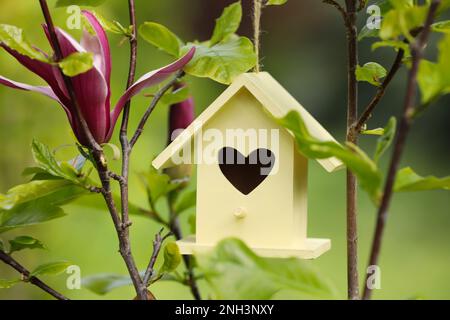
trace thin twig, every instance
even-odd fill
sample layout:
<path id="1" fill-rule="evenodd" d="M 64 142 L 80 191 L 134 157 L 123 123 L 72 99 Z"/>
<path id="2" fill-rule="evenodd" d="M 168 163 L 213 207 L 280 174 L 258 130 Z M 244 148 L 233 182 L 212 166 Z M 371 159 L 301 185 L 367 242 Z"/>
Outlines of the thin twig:
<path id="1" fill-rule="evenodd" d="M 174 78 L 170 81 L 157 92 L 154 97 L 151 103 L 147 109 L 139 123 L 139 124 L 130 142 L 130 148 L 133 148 L 143 131 L 149 117 L 153 111 L 160 100 L 169 89 L 173 87 L 173 86 L 178 80 L 184 76 L 184 71 L 181 70 L 177 72 Z"/>
<path id="2" fill-rule="evenodd" d="M 38 287 L 49 294 L 55 298 L 59 300 L 69 300 L 69 299 L 46 284 L 38 278 L 34 276 L 29 276 L 31 275 L 30 271 L 29 271 L 18 262 L 9 255 L 4 252 L 5 251 L 0 250 L 0 259 L 6 264 L 10 266 L 20 273 L 24 282 L 28 282 Z"/>
<path id="3" fill-rule="evenodd" d="M 396 58 L 392 66 L 385 79 L 381 85 L 377 90 L 375 95 L 361 115 L 354 127 L 355 132 L 360 133 L 363 129 L 369 119 L 370 119 L 375 108 L 384 96 L 387 88 L 395 76 L 397 72 L 401 67 L 404 56 L 404 50 L 400 49 L 397 54 Z"/>
<path id="4" fill-rule="evenodd" d="M 260 58 L 260 52 L 261 44 L 260 46 L 261 28 L 261 20 L 263 4 L 262 0 L 253 0 L 254 2 L 254 14 L 253 18 L 254 38 L 254 43 L 256 58 L 256 64 L 254 70 L 254 71 L 258 73 L 261 69 Z"/>
<path id="5" fill-rule="evenodd" d="M 190 288 L 191 292 L 193 296 L 196 300 L 201 300 L 201 296 L 194 271 L 191 261 L 191 257 L 187 255 L 183 255 L 183 259 L 185 266 L 187 270 L 187 283 Z M 174 197 L 175 193 L 170 193 L 167 198 L 170 216 L 170 229 L 174 235 L 177 240 L 181 240 L 183 238 L 182 231 L 180 226 L 178 217 L 174 209 Z"/>
<path id="6" fill-rule="evenodd" d="M 341 6 L 337 1 L 333 0 L 323 0 L 323 3 L 332 5 L 333 6 L 338 10 L 342 17 L 344 21 L 346 27 L 347 29 L 350 25 L 350 24 L 347 12 L 344 7 Z"/>
<path id="7" fill-rule="evenodd" d="M 389 209 L 393 194 L 393 188 L 396 178 L 398 169 L 406 142 L 413 120 L 413 116 L 416 106 L 417 82 L 417 78 L 420 62 L 423 57 L 425 46 L 427 44 L 432 24 L 437 10 L 440 4 L 441 0 L 433 0 L 430 6 L 423 30 L 418 40 L 411 44 L 412 65 L 408 75 L 408 82 L 404 104 L 402 119 L 398 130 L 398 134 L 396 139 L 387 177 L 382 200 L 378 211 L 376 227 L 369 261 L 369 266 L 378 265 L 380 251 Z M 371 299 L 372 287 L 368 286 L 369 276 L 367 274 L 363 296 L 364 299 Z"/>
<path id="8" fill-rule="evenodd" d="M 170 232 L 164 236 L 162 236 L 163 229 L 161 229 L 155 236 L 155 238 L 153 242 L 153 252 L 150 260 L 145 272 L 144 276 L 143 281 L 146 287 L 148 287 L 150 280 L 154 273 L 154 267 L 156 263 L 156 261 L 159 255 L 162 245 L 166 239 L 172 235 L 172 233 Z"/>
<path id="9" fill-rule="evenodd" d="M 129 176 L 129 166 L 131 150 L 128 139 L 128 128 L 131 99 L 124 105 L 123 115 L 120 132 L 120 139 L 122 150 L 122 180 L 120 181 L 122 216 L 122 221 L 126 227 L 130 225 L 129 217 L 129 190 L 128 186 Z M 131 87 L 134 82 L 135 78 L 137 59 L 137 47 L 138 43 L 137 38 L 137 26 L 136 17 L 135 0 L 128 0 L 129 14 L 130 23 L 132 28 L 132 33 L 130 39 L 130 60 L 128 76 L 126 88 Z M 129 237 L 129 231 L 125 230 L 126 236 Z"/>

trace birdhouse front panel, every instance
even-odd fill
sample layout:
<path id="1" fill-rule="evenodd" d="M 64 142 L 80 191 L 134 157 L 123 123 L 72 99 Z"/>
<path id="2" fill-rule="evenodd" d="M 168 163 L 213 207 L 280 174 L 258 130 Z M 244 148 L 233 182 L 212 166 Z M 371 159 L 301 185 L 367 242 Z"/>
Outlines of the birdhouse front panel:
<path id="1" fill-rule="evenodd" d="M 212 245 L 225 238 L 234 236 L 242 239 L 251 246 L 271 248 L 284 247 L 300 242 L 305 235 L 306 226 L 301 226 L 303 212 L 294 212 L 294 206 L 306 208 L 306 204 L 295 204 L 299 200 L 304 201 L 306 197 L 297 198 L 294 194 L 294 145 L 291 137 L 286 130 L 278 126 L 264 109 L 260 102 L 246 89 L 242 87 L 202 128 L 202 140 L 198 135 L 193 149 L 203 150 L 203 156 L 209 159 L 216 159 L 212 164 L 207 161 L 198 161 L 197 178 L 198 183 L 197 198 L 197 228 L 196 241 L 201 244 Z M 300 180 L 301 186 L 306 180 L 306 168 L 303 164 L 299 170 L 305 170 Z M 218 143 L 217 138 L 222 136 L 222 140 Z M 266 153 L 258 158 L 259 153 Z"/>

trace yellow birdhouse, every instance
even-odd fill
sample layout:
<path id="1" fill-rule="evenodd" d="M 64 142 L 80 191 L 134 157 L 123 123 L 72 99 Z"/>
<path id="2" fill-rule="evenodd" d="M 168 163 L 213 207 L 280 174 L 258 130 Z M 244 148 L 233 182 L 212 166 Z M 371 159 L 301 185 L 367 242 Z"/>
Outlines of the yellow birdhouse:
<path id="1" fill-rule="evenodd" d="M 268 72 L 242 74 L 186 129 L 153 161 L 153 166 L 157 169 L 165 168 L 184 163 L 197 164 L 197 174 L 196 234 L 177 242 L 183 255 L 208 251 L 219 241 L 228 237 L 236 237 L 242 239 L 259 255 L 270 257 L 297 257 L 307 259 L 316 258 L 331 248 L 330 239 L 307 238 L 307 194 L 308 160 L 297 150 L 292 134 L 274 121 L 274 117 L 280 118 L 293 110 L 299 112 L 311 134 L 320 141 L 336 141 Z M 317 160 L 326 171 L 332 172 L 342 167 L 342 163 L 335 158 Z"/>

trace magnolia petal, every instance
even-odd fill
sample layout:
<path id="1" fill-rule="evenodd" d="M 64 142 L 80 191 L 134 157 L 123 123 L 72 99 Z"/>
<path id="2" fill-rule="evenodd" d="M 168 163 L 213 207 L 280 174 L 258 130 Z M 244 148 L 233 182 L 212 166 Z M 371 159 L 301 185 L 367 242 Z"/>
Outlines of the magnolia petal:
<path id="1" fill-rule="evenodd" d="M 157 84 L 165 80 L 173 74 L 180 70 L 184 68 L 184 66 L 190 62 L 196 52 L 194 46 L 188 53 L 178 60 L 169 65 L 159 69 L 150 72 L 146 74 L 136 81 L 125 93 L 120 99 L 111 113 L 111 129 L 107 137 L 111 137 L 112 131 L 119 116 L 123 108 L 128 101 L 144 89 Z"/>
<path id="2" fill-rule="evenodd" d="M 0 83 L 8 87 L 15 89 L 40 93 L 54 100 L 60 104 L 63 108 L 65 112 L 72 127 L 75 130 L 73 119 L 70 111 L 60 100 L 55 94 L 51 88 L 47 86 L 34 86 L 14 81 L 1 76 L 0 77 Z"/>
<path id="3" fill-rule="evenodd" d="M 110 118 L 109 113 L 110 109 L 109 98 L 109 87 L 103 74 L 100 68 L 95 67 L 86 72 L 71 78 L 76 98 L 82 114 L 85 119 L 92 134 L 95 140 L 99 143 L 107 142 L 105 139 L 110 129 Z M 86 52 L 85 48 L 67 33 L 59 28 L 55 28 L 61 48 L 64 57 L 76 52 Z M 44 24 L 44 29 L 48 38 L 50 39 L 48 29 Z M 76 136 L 79 138 L 79 134 Z"/>
<path id="4" fill-rule="evenodd" d="M 6 86 L 11 88 L 16 89 L 27 91 L 37 92 L 42 94 L 60 103 L 62 103 L 60 101 L 49 86 L 34 86 L 23 83 L 17 82 L 6 78 L 2 76 L 0 76 L 0 84 L 2 84 Z"/>
<path id="5" fill-rule="evenodd" d="M 26 68 L 40 77 L 48 83 L 58 98 L 64 105 L 69 106 L 70 104 L 64 85 L 60 84 L 55 76 L 55 72 L 59 69 L 47 63 L 32 59 L 26 56 L 19 53 L 3 44 L 0 45 L 21 64 Z"/>
<path id="6" fill-rule="evenodd" d="M 108 39 L 106 33 L 98 20 L 95 15 L 88 11 L 84 10 L 83 14 L 87 19 L 96 33 L 96 38 L 98 45 L 94 46 L 102 51 L 100 51 L 102 58 L 102 70 L 106 80 L 108 84 L 110 83 L 111 69 L 112 69 L 111 62 L 111 53 L 109 44 Z M 88 51 L 90 51 L 89 48 L 84 47 Z M 97 51 L 92 51 L 95 53 Z"/>

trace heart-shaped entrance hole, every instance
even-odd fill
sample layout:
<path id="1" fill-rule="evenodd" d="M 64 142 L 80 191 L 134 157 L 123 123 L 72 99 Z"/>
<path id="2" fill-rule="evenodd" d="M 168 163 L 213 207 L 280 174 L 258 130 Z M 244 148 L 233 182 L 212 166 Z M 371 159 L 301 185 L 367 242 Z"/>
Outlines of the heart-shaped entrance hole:
<path id="1" fill-rule="evenodd" d="M 275 163 L 275 154 L 270 150 L 262 148 L 254 150 L 246 158 L 237 150 L 231 147 L 224 147 L 219 152 L 219 166 L 222 173 L 235 188 L 245 195 L 247 195 L 257 188 L 267 177 L 270 173 Z"/>

